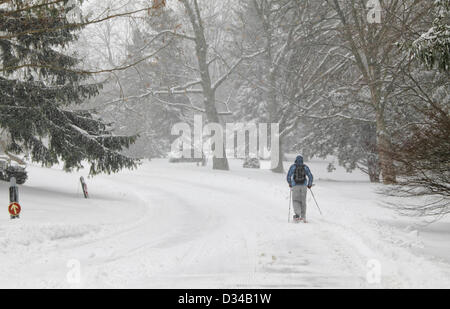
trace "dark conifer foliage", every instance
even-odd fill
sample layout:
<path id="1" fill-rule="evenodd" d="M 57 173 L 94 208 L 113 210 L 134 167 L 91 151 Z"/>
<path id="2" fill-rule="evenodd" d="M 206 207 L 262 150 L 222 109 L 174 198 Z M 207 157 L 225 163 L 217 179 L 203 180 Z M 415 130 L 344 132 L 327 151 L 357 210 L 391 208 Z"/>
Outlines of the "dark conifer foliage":
<path id="1" fill-rule="evenodd" d="M 89 83 L 89 74 L 78 71 L 77 66 L 80 60 L 68 54 L 66 47 L 77 38 L 76 34 L 80 29 L 79 25 L 68 20 L 67 15 L 71 8 L 66 0 L 44 5 L 45 1 L 31 5 L 29 1 L 12 1 L 0 10 L 0 127 L 9 135 L 8 150 L 15 153 L 29 153 L 33 161 L 49 166 L 63 161 L 65 170 L 80 168 L 85 160 L 89 162 L 91 174 L 116 172 L 123 168 L 134 168 L 137 162 L 121 154 L 121 150 L 128 147 L 135 141 L 135 137 L 115 136 L 111 130 L 110 125 L 103 122 L 93 111 L 80 109 L 79 105 L 89 98 L 97 95 L 100 85 Z"/>

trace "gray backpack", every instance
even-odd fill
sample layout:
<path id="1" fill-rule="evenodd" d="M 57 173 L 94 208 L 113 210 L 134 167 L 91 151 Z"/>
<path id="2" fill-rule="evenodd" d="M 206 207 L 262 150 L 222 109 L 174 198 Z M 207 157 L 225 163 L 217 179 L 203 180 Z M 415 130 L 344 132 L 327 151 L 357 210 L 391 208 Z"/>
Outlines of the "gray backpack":
<path id="1" fill-rule="evenodd" d="M 306 180 L 306 172 L 305 167 L 302 163 L 302 165 L 296 165 L 296 168 L 294 174 L 294 180 L 296 184 L 303 184 Z"/>

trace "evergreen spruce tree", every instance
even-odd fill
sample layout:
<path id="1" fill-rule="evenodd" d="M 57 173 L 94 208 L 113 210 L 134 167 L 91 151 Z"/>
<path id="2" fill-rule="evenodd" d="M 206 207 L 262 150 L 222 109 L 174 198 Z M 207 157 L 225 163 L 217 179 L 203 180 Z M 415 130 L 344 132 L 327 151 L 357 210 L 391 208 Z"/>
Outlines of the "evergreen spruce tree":
<path id="1" fill-rule="evenodd" d="M 412 47 L 412 54 L 430 69 L 436 68 L 441 71 L 445 72 L 449 72 L 450 60 L 450 0 L 434 0 L 435 10 L 435 18 L 432 27 L 426 32 L 422 34 L 420 38 L 413 42 Z"/>
<path id="2" fill-rule="evenodd" d="M 404 213 L 421 216 L 435 216 L 440 217 L 450 213 L 450 143 L 449 139 L 450 131 L 450 106 L 449 102 L 450 86 L 449 72 L 450 46 L 449 26 L 450 0 L 434 0 L 435 10 L 431 27 L 415 41 L 407 46 L 411 46 L 411 52 L 420 63 L 414 63 L 415 70 L 406 75 L 400 99 L 407 102 L 411 106 L 417 120 L 409 116 L 410 124 L 407 128 L 407 132 L 403 132 L 393 151 L 392 156 L 396 163 L 398 172 L 402 177 L 396 186 L 386 191 L 390 194 L 396 196 L 422 196 L 435 197 L 424 203 L 407 205 L 400 208 Z M 412 84 L 408 88 L 408 82 Z M 423 70 L 424 66 L 427 71 Z"/>
<path id="3" fill-rule="evenodd" d="M 135 141 L 135 137 L 114 135 L 109 125 L 103 122 L 93 111 L 76 108 L 86 99 L 98 94 L 99 84 L 88 84 L 88 74 L 79 73 L 76 68 L 80 60 L 65 53 L 66 46 L 77 39 L 76 33 L 81 29 L 80 25 L 69 21 L 68 14 L 74 7 L 74 1 L 30 1 L 16 0 L 0 6 L 0 126 L 8 135 L 7 151 L 14 153 L 28 153 L 33 161 L 42 163 L 47 166 L 63 162 L 66 171 L 81 168 L 84 160 L 89 161 L 91 175 L 116 172 L 123 168 L 134 168 L 137 162 L 121 154 L 121 150 L 128 147 Z"/>

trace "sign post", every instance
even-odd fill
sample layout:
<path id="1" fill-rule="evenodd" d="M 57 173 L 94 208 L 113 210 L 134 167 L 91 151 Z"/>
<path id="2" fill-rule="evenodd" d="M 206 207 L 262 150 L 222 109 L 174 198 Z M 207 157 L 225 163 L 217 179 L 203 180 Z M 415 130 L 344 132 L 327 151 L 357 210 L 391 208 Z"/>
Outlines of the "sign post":
<path id="1" fill-rule="evenodd" d="M 21 207 L 19 203 L 19 192 L 15 177 L 10 178 L 10 186 L 9 190 L 10 204 L 8 208 L 9 214 L 10 212 L 11 219 L 14 219 L 19 218 L 19 215 L 21 211 Z"/>
<path id="2" fill-rule="evenodd" d="M 83 192 L 85 198 L 88 199 L 89 197 L 87 186 L 87 185 L 85 181 L 84 177 L 80 177 L 80 180 Z"/>
<path id="3" fill-rule="evenodd" d="M 17 203 L 11 203 L 8 208 L 9 214 L 10 212 L 11 219 L 14 219 L 19 218 L 19 215 L 21 211 L 21 206 Z"/>

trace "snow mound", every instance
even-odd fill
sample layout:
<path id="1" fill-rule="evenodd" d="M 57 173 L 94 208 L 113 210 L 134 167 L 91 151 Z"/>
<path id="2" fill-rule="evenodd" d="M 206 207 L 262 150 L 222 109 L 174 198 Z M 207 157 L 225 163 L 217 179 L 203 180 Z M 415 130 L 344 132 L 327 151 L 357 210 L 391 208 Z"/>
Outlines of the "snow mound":
<path id="1" fill-rule="evenodd" d="M 56 242 L 73 239 L 80 239 L 92 233 L 96 233 L 100 231 L 99 227 L 91 225 L 42 224 L 44 225 L 39 225 L 17 226 L 10 228 L 5 232 L 1 231 L 0 242 L 0 249 L 6 253 L 10 250 L 12 246 L 22 246 L 26 247 L 31 246 L 40 246 L 47 243 Z"/>

